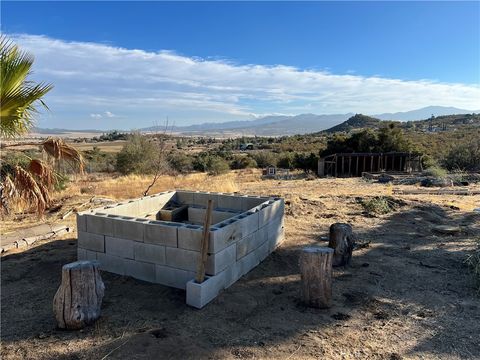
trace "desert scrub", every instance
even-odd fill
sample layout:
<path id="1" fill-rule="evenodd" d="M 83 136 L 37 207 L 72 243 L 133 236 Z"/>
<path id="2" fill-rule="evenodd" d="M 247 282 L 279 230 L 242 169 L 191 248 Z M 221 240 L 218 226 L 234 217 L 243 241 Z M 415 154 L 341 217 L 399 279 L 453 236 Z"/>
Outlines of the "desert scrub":
<path id="1" fill-rule="evenodd" d="M 404 205 L 404 202 L 389 196 L 377 196 L 375 197 L 366 199 L 364 198 L 358 198 L 357 200 L 363 208 L 368 214 L 376 215 L 380 215 L 387 214 L 398 209 L 400 206 Z"/>
<path id="2" fill-rule="evenodd" d="M 480 238 L 476 240 L 476 247 L 472 254 L 471 254 L 466 258 L 466 262 L 471 268 L 472 269 L 476 284 L 477 289 L 480 294 Z"/>
<path id="3" fill-rule="evenodd" d="M 446 170 L 438 166 L 432 166 L 425 170 L 425 175 L 438 179 L 442 179 L 446 177 L 448 173 L 447 172 Z"/>

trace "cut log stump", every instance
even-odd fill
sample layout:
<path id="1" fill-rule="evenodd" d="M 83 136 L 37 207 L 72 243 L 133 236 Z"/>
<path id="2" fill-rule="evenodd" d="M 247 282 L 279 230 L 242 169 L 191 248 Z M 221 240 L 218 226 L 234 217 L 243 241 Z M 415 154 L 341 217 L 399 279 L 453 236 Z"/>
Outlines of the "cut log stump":
<path id="1" fill-rule="evenodd" d="M 101 305 L 104 294 L 105 287 L 98 270 L 98 262 L 94 261 L 79 261 L 67 264 L 62 267 L 62 282 L 54 297 L 53 308 L 58 327 L 62 329 L 80 329 L 95 322 L 100 316 Z"/>
<path id="2" fill-rule="evenodd" d="M 334 267 L 347 265 L 351 262 L 352 253 L 356 238 L 353 232 L 351 225 L 344 223 L 335 223 L 330 226 L 329 241 L 328 247 L 334 249 L 334 252 L 332 264 Z"/>
<path id="3" fill-rule="evenodd" d="M 327 308 L 331 306 L 332 298 L 332 261 L 334 250 L 330 248 L 322 247 L 307 247 L 301 250 L 299 265 L 301 273 L 301 287 L 302 299 L 305 304 L 312 307 L 321 308 Z"/>

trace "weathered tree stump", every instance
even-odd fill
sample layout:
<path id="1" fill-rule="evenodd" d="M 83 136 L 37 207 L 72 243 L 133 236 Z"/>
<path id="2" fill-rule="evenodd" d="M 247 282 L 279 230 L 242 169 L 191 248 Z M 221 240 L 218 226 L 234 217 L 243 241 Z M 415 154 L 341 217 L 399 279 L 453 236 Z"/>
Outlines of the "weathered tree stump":
<path id="1" fill-rule="evenodd" d="M 303 302 L 309 306 L 319 308 L 327 308 L 331 306 L 332 296 L 332 260 L 334 249 L 323 247 L 307 247 L 301 250 L 299 265 L 301 273 L 301 290 Z"/>
<path id="2" fill-rule="evenodd" d="M 101 305 L 104 294 L 105 287 L 98 270 L 98 262 L 94 261 L 78 261 L 62 266 L 62 282 L 54 297 L 53 308 L 58 327 L 64 329 L 80 329 L 96 321 L 100 315 Z"/>
<path id="3" fill-rule="evenodd" d="M 347 265 L 351 262 L 352 253 L 356 238 L 350 225 L 345 223 L 335 223 L 330 226 L 329 242 L 328 247 L 334 249 L 334 252 L 332 264 L 334 267 Z"/>

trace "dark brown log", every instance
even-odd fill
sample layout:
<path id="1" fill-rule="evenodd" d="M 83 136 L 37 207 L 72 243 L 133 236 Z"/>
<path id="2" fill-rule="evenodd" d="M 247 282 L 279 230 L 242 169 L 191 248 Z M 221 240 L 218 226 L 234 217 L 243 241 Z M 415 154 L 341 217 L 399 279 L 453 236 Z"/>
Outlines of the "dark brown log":
<path id="1" fill-rule="evenodd" d="M 333 261 L 332 263 L 334 267 L 339 266 L 344 266 L 349 264 L 351 260 L 353 248 L 355 243 L 355 239 L 356 239 L 351 226 L 345 223 L 335 223 L 330 226 L 329 242 L 328 247 L 334 249 Z"/>
<path id="2" fill-rule="evenodd" d="M 334 251 L 330 248 L 320 247 L 305 247 L 301 252 L 299 261 L 301 276 L 301 293 L 303 302 L 309 306 L 319 308 L 327 308 L 331 306 L 332 300 L 332 260 Z"/>
<path id="3" fill-rule="evenodd" d="M 62 329 L 80 329 L 96 321 L 99 317 L 105 287 L 98 270 L 98 263 L 95 261 L 77 261 L 63 266 L 62 271 L 62 282 L 54 297 L 53 308 L 58 327 Z"/>

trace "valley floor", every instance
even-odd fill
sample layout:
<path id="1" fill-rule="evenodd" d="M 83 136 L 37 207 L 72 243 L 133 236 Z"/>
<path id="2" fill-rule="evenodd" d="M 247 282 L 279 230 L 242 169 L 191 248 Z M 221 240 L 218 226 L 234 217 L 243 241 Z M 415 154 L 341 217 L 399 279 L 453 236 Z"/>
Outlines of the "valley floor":
<path id="1" fill-rule="evenodd" d="M 480 196 L 394 195 L 405 204 L 387 215 L 373 216 L 365 213 L 357 199 L 392 194 L 392 186 L 365 182 L 360 179 L 326 179 L 279 181 L 259 181 L 256 173 L 232 173 L 221 178 L 177 178 L 160 182 L 154 191 L 177 187 L 217 191 L 239 191 L 243 193 L 284 196 L 286 201 L 286 241 L 263 262 L 200 311 L 186 306 L 183 291 L 106 273 L 102 274 L 106 288 L 101 319 L 93 326 L 77 332 L 56 330 L 52 310 L 52 299 L 60 283 L 62 265 L 76 260 L 76 233 L 55 240 L 38 242 L 31 248 L 4 253 L 1 264 L 1 318 L 2 359 L 147 359 L 151 358 L 174 359 L 388 359 L 414 358 L 431 359 L 480 359 L 480 341 L 478 335 L 480 320 L 480 299 L 470 270 L 464 261 L 480 234 L 480 214 L 472 211 L 480 205 Z M 362 242 L 370 242 L 370 246 L 354 251 L 352 266 L 334 270 L 334 305 L 327 310 L 307 308 L 299 301 L 300 285 L 298 254 L 302 247 L 313 244 L 324 245 L 329 226 L 335 222 L 350 222 Z M 137 196 L 132 189 L 148 184 L 148 179 L 128 180 L 121 178 L 92 181 L 74 186 L 94 188 L 61 195 L 70 206 L 83 203 L 94 195 L 111 197 L 124 198 Z M 435 231 L 438 225 L 449 225 L 460 228 L 458 232 L 447 234 Z M 16 220 L 4 222 L 11 232 L 20 226 Z M 67 222 L 73 224 L 74 215 Z"/>

